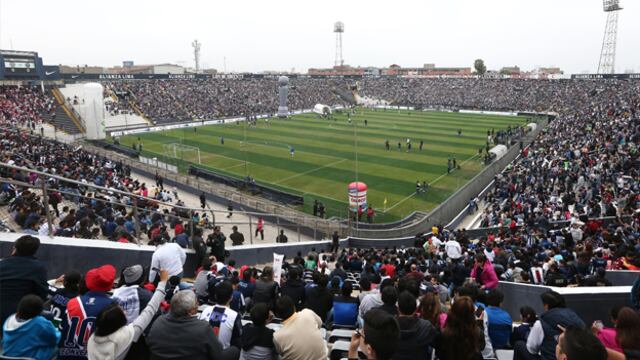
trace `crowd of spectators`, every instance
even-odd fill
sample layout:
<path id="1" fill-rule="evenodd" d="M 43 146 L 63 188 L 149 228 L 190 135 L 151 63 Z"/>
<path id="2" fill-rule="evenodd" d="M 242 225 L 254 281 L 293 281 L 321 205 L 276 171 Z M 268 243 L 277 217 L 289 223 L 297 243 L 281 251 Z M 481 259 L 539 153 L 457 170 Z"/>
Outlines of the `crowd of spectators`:
<path id="1" fill-rule="evenodd" d="M 503 260 L 519 269 L 516 282 L 534 277 L 538 266 L 535 259 L 529 265 L 526 255 L 518 262 L 520 243 L 512 241 L 506 248 L 483 246 L 464 241 L 460 234 L 439 234 L 447 240 L 434 247 L 434 237 L 416 239 L 416 247 L 401 249 L 342 249 L 335 253 L 312 251 L 284 260 L 282 274 L 276 274 L 269 265 L 261 268 L 238 264 L 232 259 L 217 258 L 208 249 L 193 283 L 186 281 L 183 271 L 184 258 L 176 244 L 160 242 L 151 264 L 134 264 L 119 270 L 108 264 L 92 269 L 82 276 L 72 270 L 57 279 L 57 287 L 48 286 L 46 269 L 36 258 L 40 240 L 27 234 L 16 240 L 12 256 L 0 262 L 0 298 L 2 302 L 3 346 L 6 355 L 49 359 L 53 353 L 60 359 L 172 359 L 177 358 L 224 359 L 326 359 L 329 355 L 326 334 L 333 329 L 353 329 L 347 348 L 336 354 L 373 359 L 430 359 L 433 353 L 437 359 L 495 359 L 496 350 L 513 349 L 514 359 L 640 359 L 640 276 L 630 296 L 634 308 L 611 303 L 611 327 L 603 327 L 602 323 L 586 324 L 566 303 L 562 295 L 550 290 L 522 306 L 520 319 L 514 319 L 501 307 L 505 296 L 497 287 L 497 278 L 504 278 Z M 606 267 L 597 254 L 588 268 L 595 273 Z M 565 268 L 579 272 L 578 262 L 569 262 Z M 539 302 L 545 310 L 538 314 L 531 308 Z"/>
<path id="2" fill-rule="evenodd" d="M 274 114 L 278 106 L 277 93 L 278 95 L 277 81 L 270 79 L 209 79 L 205 80 L 144 80 L 109 82 L 104 84 L 125 101 L 120 101 L 121 108 L 131 99 L 145 115 L 158 123 L 215 119 L 236 116 L 250 116 L 260 114 Z M 317 103 L 332 105 L 340 103 L 332 91 L 335 86 L 339 86 L 342 82 L 338 80 L 312 79 L 293 79 L 289 84 L 288 106 L 290 110 L 311 109 Z"/>
<path id="3" fill-rule="evenodd" d="M 0 86 L 0 122 L 10 122 L 24 125 L 39 124 L 45 121 L 49 121 L 55 112 L 55 100 L 51 95 L 44 93 L 40 87 L 30 86 Z"/>
<path id="4" fill-rule="evenodd" d="M 362 89 L 370 98 L 394 96 L 391 103 L 486 108 L 554 111 L 559 115 L 510 168 L 496 178 L 496 188 L 487 195 L 486 225 L 502 224 L 502 229 L 473 240 L 463 231 L 450 232 L 436 226 L 430 235 L 417 234 L 415 246 L 407 249 L 346 249 L 323 254 L 313 251 L 285 260 L 281 281 L 270 267 L 237 266 L 224 249 L 224 237 L 217 229 L 204 241 L 199 225 L 186 238 L 186 246 L 194 247 L 201 267 L 192 286 L 183 279 L 184 251 L 176 239 L 185 230 L 181 223 L 171 221 L 175 236 L 172 240 L 166 228 L 167 216 L 154 202 L 142 203 L 138 219 L 128 210 L 136 195 L 149 196 L 147 186 L 131 178 L 126 166 L 72 147 L 9 129 L 0 130 L 1 161 L 124 192 L 89 193 L 82 185 L 48 178 L 49 205 L 58 218 L 56 234 L 92 238 L 99 234 L 113 240 L 137 236 L 135 223 L 143 224 L 151 244 L 157 245 L 151 264 L 134 264 L 121 271 L 117 290 L 111 292 L 118 272 L 110 264 L 94 268 L 79 279 L 72 268 L 64 278 L 64 289 L 48 289 L 45 267 L 34 257 L 40 241 L 27 235 L 16 241 L 12 256 L 0 262 L 0 300 L 2 304 L 3 346 L 6 355 L 48 358 L 56 352 L 61 359 L 168 358 L 253 359 L 280 356 L 284 359 L 319 359 L 328 356 L 321 329 L 342 326 L 360 328 L 350 339 L 349 358 L 364 354 L 367 358 L 396 359 L 426 357 L 434 351 L 438 359 L 493 359 L 496 349 L 513 348 L 516 359 L 640 359 L 640 279 L 633 288 L 630 301 L 636 308 L 612 308 L 613 329 L 594 324 L 589 329 L 557 292 L 546 292 L 540 299 L 546 311 L 539 314 L 524 306 L 521 310 L 523 324 L 512 332 L 513 319 L 501 307 L 504 295 L 496 288 L 499 280 L 550 286 L 608 286 L 607 269 L 640 269 L 640 225 L 638 207 L 638 83 L 631 81 L 559 81 L 447 79 L 383 79 L 364 80 Z M 1 176 L 15 183 L 3 182 L 0 196 L 24 232 L 34 234 L 50 231 L 42 228 L 47 211 L 38 194 L 19 184 L 40 185 L 38 174 L 3 169 Z M 199 110 L 187 101 L 191 82 L 163 81 L 162 85 L 173 100 L 189 107 L 186 117 L 210 111 L 231 111 L 215 105 Z M 211 91 L 226 83 L 236 97 L 246 89 L 261 88 L 263 80 L 207 80 Z M 264 105 L 247 94 L 243 106 Z M 122 82 L 122 86 L 153 86 L 150 82 Z M 64 198 L 76 204 L 74 208 L 57 208 Z M 267 325 L 276 316 L 281 328 L 274 332 Z M 61 309 L 59 318 L 41 311 Z M 25 121 L 8 113 L 6 121 Z M 611 221 L 598 220 L 603 214 L 616 217 Z M 553 226 L 553 220 L 565 220 L 569 223 Z M 137 88 L 131 91 L 142 106 Z M 151 109 L 154 95 L 145 98 Z"/>
<path id="5" fill-rule="evenodd" d="M 131 169 L 127 165 L 84 151 L 81 146 L 67 145 L 13 129 L 0 129 L 0 161 L 14 166 L 28 168 L 59 177 L 45 177 L 34 172 L 22 171 L 4 167 L 0 170 L 1 176 L 12 181 L 3 183 L 0 192 L 0 202 L 9 213 L 18 231 L 30 234 L 52 235 L 90 239 L 107 239 L 123 242 L 137 242 L 144 238 L 148 240 L 157 235 L 168 237 L 170 230 L 176 238 L 183 228 L 181 223 L 190 220 L 190 213 L 180 213 L 179 208 L 159 205 L 162 200 L 168 200 L 168 190 L 155 189 L 153 194 L 146 184 L 131 177 Z M 46 182 L 48 206 L 54 227 L 50 230 L 41 187 Z M 107 190 L 99 190 L 89 185 L 107 188 Z M 133 204 L 138 206 L 138 212 L 133 211 Z"/>

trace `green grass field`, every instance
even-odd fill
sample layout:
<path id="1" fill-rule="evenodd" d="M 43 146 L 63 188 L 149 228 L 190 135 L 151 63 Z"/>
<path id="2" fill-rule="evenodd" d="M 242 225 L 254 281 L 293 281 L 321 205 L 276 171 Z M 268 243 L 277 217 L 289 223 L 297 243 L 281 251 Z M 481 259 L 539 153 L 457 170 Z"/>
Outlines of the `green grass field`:
<path id="1" fill-rule="evenodd" d="M 257 127 L 248 127 L 243 123 L 208 126 L 151 133 L 140 135 L 144 153 L 166 160 L 163 144 L 175 143 L 198 147 L 201 153 L 202 167 L 240 178 L 250 175 L 259 183 L 304 196 L 305 204 L 302 210 L 310 212 L 314 198 L 322 201 L 327 209 L 327 216 L 347 217 L 347 184 L 356 180 L 356 131 L 358 180 L 368 184 L 368 203 L 377 210 L 375 222 L 398 220 L 416 210 L 430 211 L 479 172 L 483 166 L 478 156 L 478 149 L 485 146 L 487 129 L 502 130 L 509 126 L 525 124 L 526 117 L 497 116 L 455 113 L 396 110 L 358 110 L 349 124 L 346 114 L 334 114 L 334 120 L 322 119 L 313 114 L 296 115 L 289 119 L 259 120 Z M 416 180 L 426 180 L 431 186 L 426 194 L 415 195 Z M 447 175 L 447 160 L 449 156 L 455 157 L 461 168 Z M 184 152 L 180 166 L 184 170 L 187 161 L 198 161 L 194 152 Z M 121 144 L 129 146 L 138 141 L 138 134 L 120 138 Z M 407 153 L 406 138 L 411 138 L 412 150 Z M 388 138 L 392 149 L 387 151 L 384 144 Z M 290 157 L 289 146 L 295 148 L 295 155 Z M 423 151 L 418 150 L 420 140 L 424 141 Z M 402 143 L 402 149 L 398 150 L 397 143 Z M 219 140 L 224 136 L 224 146 Z M 456 133 L 460 127 L 462 135 Z"/>

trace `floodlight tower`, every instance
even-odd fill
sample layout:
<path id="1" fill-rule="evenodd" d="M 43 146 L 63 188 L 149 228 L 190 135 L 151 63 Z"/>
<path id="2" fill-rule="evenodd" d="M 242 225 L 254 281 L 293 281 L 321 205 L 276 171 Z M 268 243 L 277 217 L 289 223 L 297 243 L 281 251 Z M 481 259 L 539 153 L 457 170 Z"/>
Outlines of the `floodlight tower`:
<path id="1" fill-rule="evenodd" d="M 598 74 L 613 74 L 615 70 L 615 58 L 618 21 L 618 13 L 622 8 L 619 3 L 619 0 L 603 0 L 603 9 L 606 14 L 607 12 L 607 18 L 598 70 Z"/>
<path id="2" fill-rule="evenodd" d="M 343 22 L 339 21 L 334 24 L 334 32 L 336 35 L 336 45 L 335 62 L 335 66 L 341 66 L 345 63 L 344 62 L 342 54 L 342 35 L 344 31 L 344 26 Z"/>
<path id="3" fill-rule="evenodd" d="M 192 45 L 194 52 L 195 68 L 196 74 L 200 72 L 200 55 L 201 43 L 198 42 L 198 40 L 194 40 L 191 45 Z"/>

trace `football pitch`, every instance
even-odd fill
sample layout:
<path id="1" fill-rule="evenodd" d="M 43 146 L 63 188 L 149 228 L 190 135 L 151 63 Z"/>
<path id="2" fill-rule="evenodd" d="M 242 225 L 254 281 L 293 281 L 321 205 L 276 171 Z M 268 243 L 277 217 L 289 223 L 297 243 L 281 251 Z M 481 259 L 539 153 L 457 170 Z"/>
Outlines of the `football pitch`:
<path id="1" fill-rule="evenodd" d="M 121 144 L 129 146 L 140 141 L 143 146 L 143 153 L 171 163 L 179 163 L 181 171 L 185 171 L 189 162 L 197 163 L 197 152 L 185 151 L 178 155 L 179 159 L 167 160 L 166 144 L 182 144 L 200 149 L 201 167 L 239 178 L 250 176 L 258 183 L 299 195 L 304 195 L 305 205 L 300 209 L 311 213 L 314 199 L 325 203 L 327 217 L 333 216 L 346 217 L 348 204 L 347 185 L 356 179 L 368 185 L 368 202 L 376 211 L 375 222 L 399 220 L 414 211 L 428 211 L 434 208 L 479 172 L 484 167 L 477 151 L 486 145 L 488 130 L 506 130 L 509 125 L 526 125 L 526 117 L 423 111 L 368 109 L 355 111 L 349 123 L 347 114 L 334 114 L 332 119 L 323 119 L 314 114 L 295 115 L 288 119 L 259 119 L 256 126 L 248 126 L 245 122 L 189 128 L 125 136 L 120 139 Z M 416 181 L 426 181 L 430 186 L 426 193 L 416 194 Z M 459 168 L 447 174 L 448 158 L 455 159 Z M 407 138 L 412 144 L 411 152 L 407 147 Z M 421 139 L 424 143 L 423 150 L 418 149 Z M 388 151 L 384 145 L 388 139 L 390 146 Z"/>

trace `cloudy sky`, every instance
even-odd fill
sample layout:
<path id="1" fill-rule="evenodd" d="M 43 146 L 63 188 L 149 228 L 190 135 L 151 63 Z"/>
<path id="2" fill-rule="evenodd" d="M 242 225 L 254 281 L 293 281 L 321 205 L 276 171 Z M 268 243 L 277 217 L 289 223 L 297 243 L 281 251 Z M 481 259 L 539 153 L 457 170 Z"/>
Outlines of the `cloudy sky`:
<path id="1" fill-rule="evenodd" d="M 596 72 L 605 23 L 601 0 L 401 0 L 387 1 L 321 0 L 231 0 L 224 1 L 166 0 L 113 0 L 107 1 L 75 0 L 0 0 L 0 48 L 38 51 L 46 64 L 84 64 L 106 66 L 121 65 L 123 60 L 132 60 L 137 64 L 163 63 L 167 62 L 193 66 L 191 43 L 196 38 L 202 43 L 201 60 L 203 65 L 223 70 L 225 62 L 227 71 L 295 70 L 304 72 L 310 67 L 328 67 L 333 65 L 335 50 L 334 21 L 345 22 L 343 48 L 345 63 L 356 66 L 387 66 L 394 63 L 414 67 L 433 62 L 440 66 L 471 66 L 475 58 L 483 58 L 490 69 L 516 65 L 526 70 L 541 66 L 558 66 L 570 73 Z M 640 0 L 621 0 L 625 9 L 620 13 L 616 68 L 617 72 L 640 69 Z"/>

